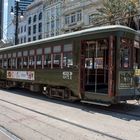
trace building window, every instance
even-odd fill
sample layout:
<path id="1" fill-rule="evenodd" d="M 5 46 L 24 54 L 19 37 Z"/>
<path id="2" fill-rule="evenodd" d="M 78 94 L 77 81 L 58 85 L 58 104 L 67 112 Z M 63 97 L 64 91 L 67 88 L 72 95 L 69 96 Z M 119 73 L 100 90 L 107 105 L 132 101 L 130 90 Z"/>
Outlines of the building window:
<path id="1" fill-rule="evenodd" d="M 39 15 L 39 20 L 43 19 L 42 18 L 42 11 Z"/>
<path id="2" fill-rule="evenodd" d="M 60 5 L 59 5 L 57 6 L 56 7 L 56 14 L 58 18 L 60 15 Z"/>
<path id="3" fill-rule="evenodd" d="M 24 32 L 26 32 L 26 24 L 24 27 Z"/>
<path id="4" fill-rule="evenodd" d="M 82 15 L 81 11 L 78 11 L 77 14 L 77 21 L 81 21 L 82 19 Z"/>
<path id="5" fill-rule="evenodd" d="M 47 21 L 51 20 L 50 19 L 50 10 L 47 10 Z"/>
<path id="6" fill-rule="evenodd" d="M 37 33 L 36 32 L 36 25 L 33 25 L 33 34 Z"/>
<path id="7" fill-rule="evenodd" d="M 21 43 L 23 43 L 23 38 L 21 36 Z"/>
<path id="8" fill-rule="evenodd" d="M 70 16 L 66 15 L 68 16 L 65 16 L 65 24 L 69 24 L 70 22 Z"/>
<path id="9" fill-rule="evenodd" d="M 51 21 L 51 29 L 54 30 L 54 21 Z"/>
<path id="10" fill-rule="evenodd" d="M 24 44 L 26 41 L 26 36 L 24 36 Z"/>
<path id="11" fill-rule="evenodd" d="M 23 26 L 21 26 L 21 34 L 23 31 Z"/>
<path id="12" fill-rule="evenodd" d="M 42 39 L 42 35 L 40 35 L 39 34 L 38 39 Z"/>
<path id="13" fill-rule="evenodd" d="M 48 21 L 47 26 L 47 32 L 49 32 L 50 27 L 50 23 Z"/>
<path id="14" fill-rule="evenodd" d="M 31 24 L 31 17 L 29 17 L 28 22 L 28 24 Z"/>
<path id="15" fill-rule="evenodd" d="M 59 29 L 60 25 L 59 19 L 57 19 L 56 22 L 56 29 Z"/>
<path id="16" fill-rule="evenodd" d="M 36 22 L 36 15 L 34 15 L 33 20 L 33 22 Z"/>
<path id="17" fill-rule="evenodd" d="M 71 23 L 75 23 L 76 21 L 76 16 L 77 15 L 73 14 L 71 16 Z"/>
<path id="18" fill-rule="evenodd" d="M 36 40 L 36 36 L 34 36 L 33 39 L 34 42 Z"/>
<path id="19" fill-rule="evenodd" d="M 29 26 L 28 29 L 28 35 L 31 35 L 31 26 Z"/>
<path id="20" fill-rule="evenodd" d="M 93 23 L 94 19 L 93 21 L 94 18 L 92 13 L 90 16 L 89 14 L 89 24 L 93 24 Z"/>
<path id="21" fill-rule="evenodd" d="M 28 38 L 28 42 L 32 41 L 31 40 L 31 38 Z"/>
<path id="22" fill-rule="evenodd" d="M 51 17 L 53 21 L 55 14 L 55 8 L 54 6 L 51 10 Z"/>
<path id="23" fill-rule="evenodd" d="M 39 23 L 38 30 L 38 32 L 42 32 L 42 23 Z"/>

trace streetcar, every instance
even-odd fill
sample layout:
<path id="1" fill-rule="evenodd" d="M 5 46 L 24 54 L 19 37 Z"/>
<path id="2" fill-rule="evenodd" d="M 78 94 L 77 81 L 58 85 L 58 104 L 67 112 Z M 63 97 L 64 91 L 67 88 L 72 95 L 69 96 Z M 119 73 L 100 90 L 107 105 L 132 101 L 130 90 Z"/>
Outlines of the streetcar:
<path id="1" fill-rule="evenodd" d="M 140 99 L 140 34 L 136 31 L 128 27 L 119 25 L 112 25 L 108 26 L 97 27 L 60 35 L 31 42 L 21 44 L 4 48 L 0 48 L 0 88 L 7 88 L 16 87 L 25 88 L 35 92 L 40 92 L 44 94 L 48 97 L 60 99 L 68 101 L 74 101 L 79 100 L 80 102 L 92 104 L 107 105 L 115 104 L 119 103 L 123 101 L 132 100 L 136 100 Z"/>

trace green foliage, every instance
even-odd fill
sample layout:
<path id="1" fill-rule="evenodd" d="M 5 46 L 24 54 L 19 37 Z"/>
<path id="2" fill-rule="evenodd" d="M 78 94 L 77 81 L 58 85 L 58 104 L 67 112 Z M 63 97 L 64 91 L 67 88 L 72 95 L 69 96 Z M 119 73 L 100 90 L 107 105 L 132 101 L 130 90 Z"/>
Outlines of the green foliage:
<path id="1" fill-rule="evenodd" d="M 130 25 L 129 21 L 130 22 L 132 22 L 133 15 L 137 14 L 138 12 L 138 10 L 137 3 L 133 1 L 129 0 L 103 0 L 103 6 L 101 8 L 97 9 L 96 8 L 97 12 L 98 13 L 93 14 L 93 19 L 95 20 L 92 20 L 97 22 L 92 23 L 96 25 L 97 24 L 101 25 L 106 23 L 107 24 L 113 25 L 116 24 Z"/>

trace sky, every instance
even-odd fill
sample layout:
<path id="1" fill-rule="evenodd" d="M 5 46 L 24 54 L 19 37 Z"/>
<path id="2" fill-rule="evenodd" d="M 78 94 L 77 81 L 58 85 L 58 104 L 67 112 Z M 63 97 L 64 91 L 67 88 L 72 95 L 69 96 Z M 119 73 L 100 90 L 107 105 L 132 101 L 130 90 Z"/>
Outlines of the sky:
<path id="1" fill-rule="evenodd" d="M 7 20 L 8 6 L 8 0 L 4 0 L 4 17 L 3 26 L 4 24 L 3 29 L 3 38 L 6 39 L 7 37 L 6 38 L 7 34 Z"/>

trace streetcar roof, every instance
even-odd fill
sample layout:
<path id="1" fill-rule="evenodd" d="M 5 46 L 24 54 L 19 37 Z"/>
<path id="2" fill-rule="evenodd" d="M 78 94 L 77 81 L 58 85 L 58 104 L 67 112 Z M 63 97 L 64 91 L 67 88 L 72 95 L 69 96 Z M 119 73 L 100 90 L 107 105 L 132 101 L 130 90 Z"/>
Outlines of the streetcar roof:
<path id="1" fill-rule="evenodd" d="M 9 46 L 4 48 L 0 48 L 0 51 L 10 50 L 22 47 L 22 48 L 25 47 L 29 46 L 36 45 L 43 43 L 45 43 L 49 42 L 56 41 L 63 39 L 68 39 L 70 38 L 82 36 L 88 34 L 86 35 L 93 33 L 93 34 L 96 33 L 100 33 L 114 31 L 119 31 L 119 30 L 133 33 L 134 34 L 138 34 L 138 32 L 126 26 L 118 25 L 111 25 L 107 26 L 95 27 L 91 28 L 82 30 L 73 32 L 60 35 L 52 37 L 47 38 L 43 38 L 43 39 L 30 42 L 28 42 L 12 46 Z"/>

